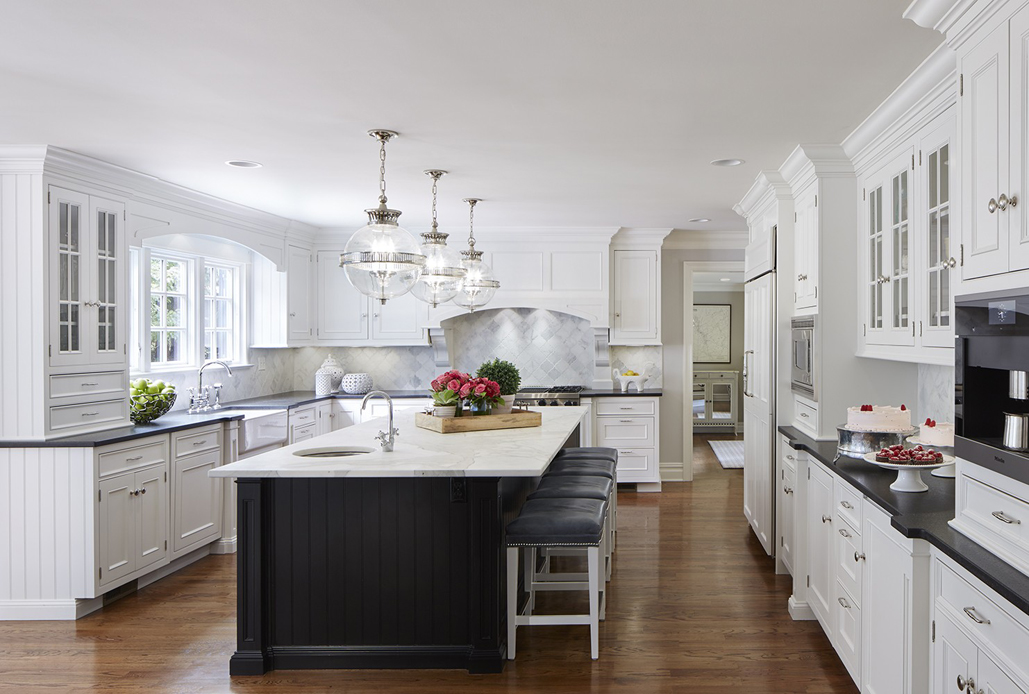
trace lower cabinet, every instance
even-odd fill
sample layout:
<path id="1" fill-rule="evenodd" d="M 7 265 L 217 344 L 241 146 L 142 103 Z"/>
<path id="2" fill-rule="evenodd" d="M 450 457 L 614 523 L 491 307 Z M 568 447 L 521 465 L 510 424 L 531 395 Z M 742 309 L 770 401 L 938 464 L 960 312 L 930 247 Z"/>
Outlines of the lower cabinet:
<path id="1" fill-rule="evenodd" d="M 592 404 L 593 445 L 618 449 L 619 456 L 617 470 L 617 482 L 622 483 L 636 483 L 638 491 L 661 491 L 659 444 L 659 397 L 634 396 L 595 398 Z"/>
<path id="2" fill-rule="evenodd" d="M 168 488 L 167 476 L 168 466 L 166 461 L 145 469 L 116 475 L 98 482 L 99 553 L 98 584 L 100 594 L 123 583 L 126 578 L 166 560 L 168 556 L 167 510 Z"/>
<path id="3" fill-rule="evenodd" d="M 209 478 L 208 473 L 222 464 L 221 424 L 172 435 L 172 482 L 171 496 L 173 500 L 172 515 L 172 559 L 176 558 L 221 538 L 222 530 L 223 486 L 222 480 Z"/>
<path id="4" fill-rule="evenodd" d="M 1025 656 L 1029 651 L 1029 617 L 1022 613 L 942 554 L 934 553 L 933 568 L 933 667 L 931 691 L 935 694 L 950 694 L 954 692 L 993 694 L 1011 694 L 1029 692 L 1029 662 Z"/>
<path id="5" fill-rule="evenodd" d="M 316 403 L 293 408 L 288 411 L 288 420 L 289 434 L 288 443 L 292 444 L 313 438 L 318 435 L 318 409 Z"/>
<path id="6" fill-rule="evenodd" d="M 834 630 L 833 613 L 830 607 L 834 576 L 833 565 L 834 560 L 832 527 L 833 509 L 832 475 L 816 463 L 810 462 L 807 469 L 805 528 L 808 562 L 806 567 L 808 600 L 811 608 L 826 632 L 831 635 Z"/>
<path id="7" fill-rule="evenodd" d="M 778 498 L 779 520 L 776 526 L 779 539 L 778 557 L 787 573 L 792 575 L 794 571 L 795 553 L 795 532 L 796 524 L 795 515 L 797 480 L 796 453 L 784 441 L 782 449 L 783 453 L 780 465 Z"/>

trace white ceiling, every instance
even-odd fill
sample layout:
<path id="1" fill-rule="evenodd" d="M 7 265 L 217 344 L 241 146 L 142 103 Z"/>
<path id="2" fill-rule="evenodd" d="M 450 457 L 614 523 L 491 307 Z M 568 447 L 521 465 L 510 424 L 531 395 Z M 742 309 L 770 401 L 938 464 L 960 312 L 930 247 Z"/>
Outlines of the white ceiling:
<path id="1" fill-rule="evenodd" d="M 693 283 L 694 291 L 701 291 L 705 292 L 718 291 L 743 291 L 744 281 L 744 271 L 736 272 L 693 272 Z"/>
<path id="2" fill-rule="evenodd" d="M 437 0 L 429 3 L 404 0 L 0 0 L 0 143 L 50 143 L 214 195 L 319 226 L 361 226 L 376 197 L 377 152 L 365 130 L 390 127 L 403 133 L 387 150 L 390 205 L 403 210 L 405 226 L 427 225 L 430 181 L 420 171 L 434 166 L 452 171 L 440 184 L 440 222 L 446 226 L 463 225 L 467 214 L 460 197 L 484 197 L 475 217 L 483 226 L 606 226 L 739 229 L 744 225 L 731 210 L 761 169 L 778 167 L 797 142 L 840 142 L 941 42 L 941 36 L 901 18 L 905 3 L 897 0 Z M 236 157 L 264 162 L 262 170 L 236 170 L 222 163 Z M 736 169 L 710 167 L 709 160 L 729 156 L 748 160 Z M 693 217 L 711 217 L 712 224 L 692 225 Z"/>

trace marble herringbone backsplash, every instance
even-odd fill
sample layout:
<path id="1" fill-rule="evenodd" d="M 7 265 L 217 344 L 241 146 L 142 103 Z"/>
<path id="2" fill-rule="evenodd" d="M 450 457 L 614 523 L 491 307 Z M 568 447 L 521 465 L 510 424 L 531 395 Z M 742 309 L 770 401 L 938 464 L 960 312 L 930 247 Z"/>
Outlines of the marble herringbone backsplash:
<path id="1" fill-rule="evenodd" d="M 448 331 L 447 342 L 452 364 L 458 369 L 472 373 L 485 361 L 498 357 L 514 363 L 520 371 L 523 386 L 566 385 L 592 385 L 594 360 L 593 329 L 588 321 L 573 316 L 540 309 L 506 308 L 480 311 L 445 321 L 443 327 Z"/>
<path id="2" fill-rule="evenodd" d="M 204 374 L 205 384 L 222 383 L 221 402 L 227 403 L 242 399 L 294 390 L 294 363 L 293 350 L 285 349 L 251 349 L 249 358 L 255 366 L 234 370 L 231 377 L 220 367 L 209 367 Z M 195 369 L 187 372 L 161 373 L 151 373 L 146 376 L 152 380 L 160 379 L 175 385 L 178 393 L 173 410 L 187 409 L 189 404 L 188 388 L 197 386 L 197 375 Z M 256 366 L 262 358 L 266 369 L 260 370 Z M 313 373 L 307 389 L 313 388 Z"/>
<path id="3" fill-rule="evenodd" d="M 314 374 L 328 355 L 332 353 L 348 373 L 361 372 L 371 374 L 375 388 L 390 390 L 409 390 L 428 389 L 430 381 L 442 370 L 435 367 L 432 348 L 428 346 L 411 347 L 392 347 L 388 348 L 366 347 L 338 348 L 308 347 L 294 349 L 293 388 L 300 390 L 310 390 L 314 388 Z"/>

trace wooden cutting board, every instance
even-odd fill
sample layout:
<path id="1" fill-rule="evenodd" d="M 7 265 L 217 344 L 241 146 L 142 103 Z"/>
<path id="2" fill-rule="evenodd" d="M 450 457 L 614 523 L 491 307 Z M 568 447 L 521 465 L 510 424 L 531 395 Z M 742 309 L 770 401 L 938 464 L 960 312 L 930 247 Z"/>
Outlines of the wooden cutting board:
<path id="1" fill-rule="evenodd" d="M 542 426 L 542 415 L 538 412 L 523 410 L 513 410 L 508 414 L 496 414 L 475 416 L 469 415 L 458 417 L 438 417 L 420 412 L 415 412 L 415 424 L 420 428 L 431 430 L 442 434 Z"/>

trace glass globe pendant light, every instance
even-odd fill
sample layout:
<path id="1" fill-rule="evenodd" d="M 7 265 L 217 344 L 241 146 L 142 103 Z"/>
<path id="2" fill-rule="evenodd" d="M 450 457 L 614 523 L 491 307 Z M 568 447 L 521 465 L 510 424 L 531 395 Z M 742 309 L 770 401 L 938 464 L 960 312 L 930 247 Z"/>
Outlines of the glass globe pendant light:
<path id="1" fill-rule="evenodd" d="M 385 177 L 385 144 L 398 133 L 388 130 L 373 130 L 368 133 L 380 142 L 380 175 L 379 180 L 380 194 L 378 207 L 365 210 L 369 218 L 369 223 L 360 229 L 350 238 L 340 258 L 340 264 L 351 284 L 363 294 L 379 300 L 383 305 L 388 299 L 408 293 L 418 279 L 426 260 L 412 234 L 398 225 L 398 219 L 402 212 L 387 208 Z"/>
<path id="2" fill-rule="evenodd" d="M 488 303 L 492 299 L 501 284 L 494 277 L 492 269 L 482 261 L 482 251 L 475 250 L 474 225 L 474 207 L 481 199 L 469 198 L 463 200 L 469 204 L 469 250 L 460 252 L 463 257 L 462 264 L 466 271 L 466 275 L 460 282 L 457 294 L 453 299 L 454 303 L 472 312 Z"/>
<path id="3" fill-rule="evenodd" d="M 437 185 L 440 178 L 448 172 L 440 170 L 426 170 L 424 173 L 432 178 L 432 222 L 431 231 L 420 235 L 423 240 L 420 251 L 426 258 L 426 263 L 418 280 L 411 290 L 412 294 L 421 301 L 430 304 L 433 308 L 454 298 L 458 292 L 460 280 L 465 276 L 466 272 L 458 252 L 446 245 L 448 234 L 439 231 L 437 220 Z"/>

